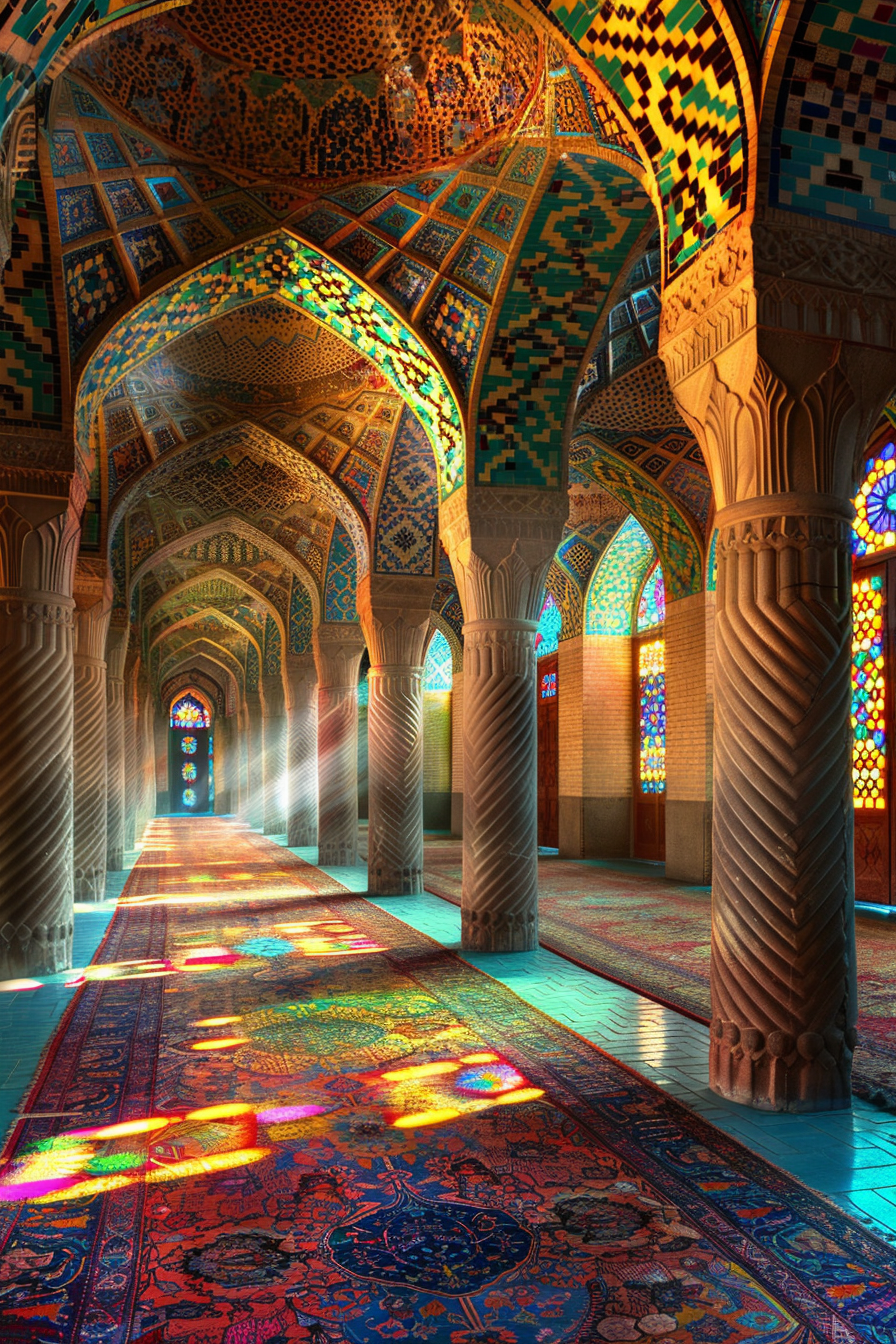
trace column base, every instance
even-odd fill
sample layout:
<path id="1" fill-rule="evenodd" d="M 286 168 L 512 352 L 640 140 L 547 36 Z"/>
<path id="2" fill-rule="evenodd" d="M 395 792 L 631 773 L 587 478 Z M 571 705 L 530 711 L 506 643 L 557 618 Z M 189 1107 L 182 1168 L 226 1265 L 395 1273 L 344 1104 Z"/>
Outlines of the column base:
<path id="1" fill-rule="evenodd" d="M 264 835 L 287 834 L 287 822 L 285 816 L 276 816 L 273 818 L 266 818 L 263 830 Z"/>
<path id="2" fill-rule="evenodd" d="M 318 866 L 327 867 L 353 867 L 358 865 L 358 853 L 357 846 L 321 843 L 319 847 Z"/>
<path id="3" fill-rule="evenodd" d="M 519 952 L 536 950 L 538 946 L 538 933 L 537 918 L 534 914 L 528 915 L 462 909 L 462 950 L 492 952 Z"/>
<path id="4" fill-rule="evenodd" d="M 124 860 L 124 849 L 110 848 L 107 854 L 107 872 L 116 872 L 124 870 L 125 865 Z"/>
<path id="5" fill-rule="evenodd" d="M 424 889 L 422 869 L 404 869 L 399 871 L 369 870 L 368 887 L 368 894 L 377 897 L 420 895 Z"/>
<path id="6" fill-rule="evenodd" d="M 0 979 L 14 979 L 29 976 L 54 973 L 70 969 L 72 965 L 73 921 L 69 921 L 52 926 L 38 925 L 32 928 L 24 923 L 15 928 L 9 922 L 0 929 Z"/>
<path id="7" fill-rule="evenodd" d="M 105 871 L 97 868 L 83 873 L 76 872 L 74 878 L 74 901 L 82 903 L 98 902 L 104 900 L 106 880 Z"/>
<path id="8" fill-rule="evenodd" d="M 313 847 L 318 846 L 318 831 L 317 826 L 304 823 L 290 823 L 287 833 L 288 846 L 292 848 Z"/>
<path id="9" fill-rule="evenodd" d="M 712 1091 L 728 1100 L 759 1110 L 790 1113 L 807 1113 L 849 1109 L 852 1104 L 851 1079 L 852 1051 L 843 1040 L 827 1042 L 820 1034 L 805 1032 L 797 1040 L 783 1032 L 773 1031 L 766 1041 L 760 1031 L 715 1019 L 710 1028 L 709 1084 Z M 840 1056 L 836 1059 L 828 1045 Z"/>

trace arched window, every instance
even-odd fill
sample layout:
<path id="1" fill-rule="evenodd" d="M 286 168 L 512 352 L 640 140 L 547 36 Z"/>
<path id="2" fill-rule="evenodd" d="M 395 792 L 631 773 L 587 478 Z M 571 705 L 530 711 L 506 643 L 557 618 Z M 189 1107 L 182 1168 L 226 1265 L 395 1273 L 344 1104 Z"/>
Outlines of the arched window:
<path id="1" fill-rule="evenodd" d="M 853 609 L 853 632 L 851 673 L 852 787 L 855 816 L 855 866 L 856 896 L 861 900 L 887 904 L 896 903 L 896 870 L 890 805 L 892 785 L 890 754 L 893 714 L 891 644 L 888 610 L 896 582 L 896 447 L 889 441 L 866 461 L 864 477 L 856 497 L 852 541 L 854 568 L 852 589 Z"/>
<path id="2" fill-rule="evenodd" d="M 650 630 L 662 624 L 665 618 L 665 586 L 662 568 L 658 560 L 648 574 L 639 599 L 636 624 L 638 633 Z"/>
<path id="3" fill-rule="evenodd" d="M 453 662 L 451 648 L 444 634 L 437 629 L 431 638 L 425 657 L 423 684 L 425 692 L 451 692 L 453 677 Z"/>
<path id="4" fill-rule="evenodd" d="M 647 637 L 637 640 L 637 653 L 638 788 L 642 794 L 663 794 L 666 787 L 665 752 L 666 723 L 665 660 L 665 642 L 661 630 L 665 615 L 665 592 L 662 568 L 658 560 L 648 573 L 639 597 L 636 621 L 638 635 Z"/>
<path id="5" fill-rule="evenodd" d="M 425 657 L 423 678 L 424 824 L 427 830 L 451 831 L 451 817 L 452 764 L 451 760 L 453 661 L 451 646 L 443 632 L 436 630 L 430 640 Z"/>
<path id="6" fill-rule="evenodd" d="M 535 649 L 537 658 L 548 656 L 557 652 L 562 626 L 562 615 L 556 604 L 553 595 L 548 593 L 545 598 L 540 615 L 535 638 Z"/>
<path id="7" fill-rule="evenodd" d="M 211 729 L 211 708 L 203 695 L 191 688 L 172 700 L 169 712 L 169 805 L 172 812 L 200 813 L 209 811 L 214 799 L 213 766 L 213 741 Z"/>

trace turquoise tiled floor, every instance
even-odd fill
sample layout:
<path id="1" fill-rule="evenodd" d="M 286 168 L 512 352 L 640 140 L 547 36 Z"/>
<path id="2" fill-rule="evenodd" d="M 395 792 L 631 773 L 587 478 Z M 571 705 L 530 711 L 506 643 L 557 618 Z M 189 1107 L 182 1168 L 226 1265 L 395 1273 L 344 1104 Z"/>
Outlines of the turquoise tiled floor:
<path id="1" fill-rule="evenodd" d="M 72 997 L 72 991 L 61 984 L 47 984 L 38 990 L 0 994 L 0 1138 L 4 1138 L 18 1118 L 28 1090 L 34 1078 L 48 1042 Z M 75 905 L 73 948 L 73 965 L 82 966 L 90 962 L 105 933 L 126 880 L 140 851 L 135 851 L 125 855 L 127 867 L 120 872 L 110 872 L 107 877 L 106 900 L 100 903 Z"/>
<path id="2" fill-rule="evenodd" d="M 572 1029 L 671 1094 L 731 1136 L 833 1200 L 888 1239 L 896 1243 L 896 1116 L 855 1098 L 852 1110 L 807 1117 L 761 1113 L 725 1101 L 708 1089 L 708 1028 L 541 948 L 537 952 L 508 955 L 463 953 L 464 959 L 500 981 L 526 1001 Z M 460 953 L 460 909 L 426 892 L 418 897 L 400 897 L 372 902 L 418 930 Z M 323 870 L 354 891 L 366 891 L 366 867 Z M 315 862 L 315 849 L 293 850 L 309 862 Z"/>

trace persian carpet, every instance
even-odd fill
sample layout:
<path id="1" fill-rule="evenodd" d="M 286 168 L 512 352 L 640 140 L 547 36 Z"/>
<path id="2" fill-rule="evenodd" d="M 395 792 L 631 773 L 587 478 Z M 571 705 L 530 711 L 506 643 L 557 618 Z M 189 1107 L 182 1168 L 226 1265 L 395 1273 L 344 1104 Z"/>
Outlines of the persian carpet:
<path id="1" fill-rule="evenodd" d="M 61 1025 L 0 1171 L 0 1338 L 7 1344 L 368 1344 L 403 1340 L 437 1344 L 807 1344 L 893 1341 L 896 1325 L 896 1276 L 890 1248 L 832 1205 L 724 1136 L 662 1093 L 474 968 L 274 845 L 225 821 L 158 821 L 98 955 Z"/>
<path id="2" fill-rule="evenodd" d="M 710 891 L 601 865 L 543 857 L 539 859 L 539 939 L 543 946 L 582 966 L 701 1021 L 710 1020 Z M 896 1112 L 896 927 L 861 917 L 856 922 L 859 1004 L 859 1041 L 853 1064 L 854 1093 Z M 461 898 L 462 845 L 456 840 L 427 840 L 424 879 L 427 890 L 459 906 Z"/>

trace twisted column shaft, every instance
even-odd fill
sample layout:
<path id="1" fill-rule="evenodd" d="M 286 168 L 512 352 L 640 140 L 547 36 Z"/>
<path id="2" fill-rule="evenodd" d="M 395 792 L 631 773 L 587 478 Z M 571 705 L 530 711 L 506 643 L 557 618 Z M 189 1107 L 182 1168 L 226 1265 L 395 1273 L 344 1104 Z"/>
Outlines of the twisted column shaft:
<path id="1" fill-rule="evenodd" d="M 73 750 L 74 782 L 73 831 L 74 867 L 74 898 L 78 901 L 101 901 L 104 895 L 107 852 L 107 740 L 106 665 L 104 661 L 78 652 L 74 658 L 74 727 Z"/>
<path id="2" fill-rule="evenodd" d="M 287 831 L 286 808 L 286 791 L 288 724 L 282 678 L 265 678 L 264 689 L 264 834 L 281 834 Z"/>
<path id="3" fill-rule="evenodd" d="M 264 822 L 264 736 L 262 708 L 259 693 L 246 691 L 247 707 L 247 793 L 246 814 L 248 822 L 253 828 L 262 829 Z"/>
<path id="4" fill-rule="evenodd" d="M 310 657 L 304 664 L 290 669 L 289 676 L 290 698 L 288 748 L 288 812 L 287 825 L 288 843 L 290 847 L 315 846 L 318 842 L 318 789 L 317 766 L 318 740 L 318 709 L 317 676 L 313 661 Z"/>
<path id="5" fill-rule="evenodd" d="M 28 597 L 0 595 L 0 738 L 3 742 L 0 841 L 0 979 L 58 971 L 70 965 L 73 924 L 73 790 L 72 767 L 73 735 L 73 600 L 55 593 L 34 593 Z"/>
<path id="6" fill-rule="evenodd" d="M 354 866 L 358 860 L 358 803 L 357 780 L 358 726 L 357 680 L 364 640 L 357 623 L 326 623 L 320 625 L 315 632 L 315 657 L 319 675 L 318 709 L 319 847 L 319 862 L 326 866 Z"/>
<path id="7" fill-rule="evenodd" d="M 140 783 L 140 766 L 138 748 L 138 736 L 136 686 L 132 676 L 125 679 L 124 714 L 125 794 L 124 831 L 124 850 L 133 850 L 136 842 L 136 816 Z"/>
<path id="8" fill-rule="evenodd" d="M 846 511 L 836 500 L 820 515 L 748 516 L 762 501 L 728 507 L 719 517 L 719 572 L 716 621 L 714 866 L 710 1086 L 731 1099 L 774 1110 L 815 1110 L 848 1106 L 856 1007 L 852 871 L 853 811 L 850 793 L 850 622 L 851 572 Z"/>
<path id="9" fill-rule="evenodd" d="M 110 670 L 107 674 L 107 865 L 108 871 L 120 871 L 124 868 L 125 827 L 125 689 L 123 676 L 113 676 Z"/>
<path id="10" fill-rule="evenodd" d="M 464 948 L 493 951 L 523 951 L 538 946 L 536 666 L 534 648 L 535 623 L 527 620 L 492 619 L 467 622 L 464 628 L 464 802 L 462 934 Z"/>
<path id="11" fill-rule="evenodd" d="M 423 722 L 422 667 L 400 664 L 372 667 L 369 674 L 368 739 L 369 823 L 369 891 L 378 895 L 411 894 L 422 892 L 423 842 Z"/>

